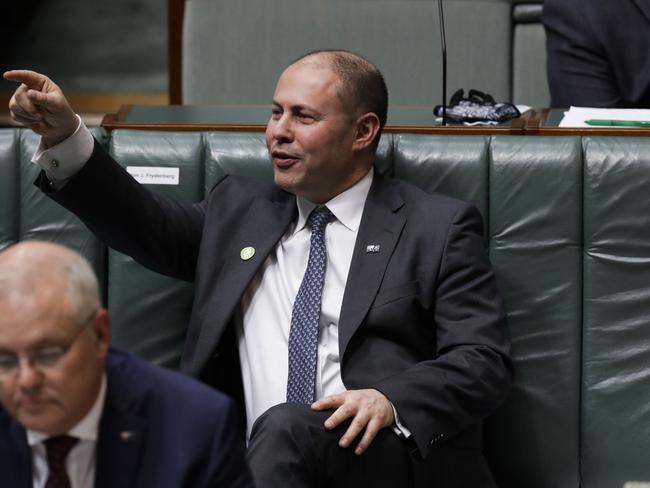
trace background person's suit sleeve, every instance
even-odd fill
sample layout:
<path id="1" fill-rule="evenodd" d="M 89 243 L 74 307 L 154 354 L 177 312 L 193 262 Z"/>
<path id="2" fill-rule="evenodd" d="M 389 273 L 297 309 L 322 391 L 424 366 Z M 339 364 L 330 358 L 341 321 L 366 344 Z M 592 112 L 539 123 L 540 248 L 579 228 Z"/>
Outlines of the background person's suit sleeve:
<path id="1" fill-rule="evenodd" d="M 621 102 L 613 71 L 602 43 L 608 39 L 600 39 L 593 32 L 590 18 L 586 9 L 599 7 L 582 4 L 582 0 L 547 0 L 544 4 L 544 22 L 547 39 L 547 73 L 552 107 L 564 108 L 572 105 L 577 106 L 602 107 L 614 106 Z"/>
<path id="2" fill-rule="evenodd" d="M 650 108 L 650 3 L 644 0 L 547 0 L 544 2 L 543 17 L 547 40 L 547 71 L 552 107 L 564 108 L 569 106 L 604 107 Z"/>

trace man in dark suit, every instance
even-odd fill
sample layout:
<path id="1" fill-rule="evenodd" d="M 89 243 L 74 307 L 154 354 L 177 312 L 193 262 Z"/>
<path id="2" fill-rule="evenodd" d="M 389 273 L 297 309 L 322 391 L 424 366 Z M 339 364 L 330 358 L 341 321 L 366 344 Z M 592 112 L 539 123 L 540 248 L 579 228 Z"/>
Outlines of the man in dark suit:
<path id="1" fill-rule="evenodd" d="M 276 184 L 228 175 L 217 182 L 206 201 L 188 207 L 151 193 L 136 183 L 87 135 L 60 91 L 48 78 L 29 72 L 9 72 L 4 77 L 21 83 L 10 105 L 14 118 L 42 134 L 44 145 L 34 159 L 47 170 L 38 184 L 60 203 L 76 212 L 100 238 L 158 272 L 195 282 L 195 300 L 183 358 L 183 369 L 243 400 L 248 422 L 249 459 L 255 480 L 262 486 L 411 486 L 493 486 L 482 451 L 481 420 L 503 401 L 512 380 L 505 316 L 483 245 L 481 216 L 473 206 L 441 195 L 430 195 L 404 183 L 382 177 L 373 170 L 376 148 L 387 114 L 387 92 L 382 76 L 371 63 L 352 53 L 337 51 L 311 53 L 289 66 L 278 80 L 266 136 Z M 78 148 L 58 153 L 61 146 Z"/>
<path id="2" fill-rule="evenodd" d="M 100 307 L 97 282 L 89 264 L 77 253 L 56 244 L 26 240 L 0 252 L 0 485 L 14 488 L 49 487 L 160 487 L 179 488 L 248 487 L 252 485 L 244 457 L 244 447 L 239 437 L 237 416 L 232 402 L 223 395 L 190 378 L 149 364 L 126 353 L 109 348 L 110 322 L 107 311 Z"/>
<path id="3" fill-rule="evenodd" d="M 547 69 L 552 107 L 586 106 L 595 107 L 650 108 L 650 0 L 544 0 L 543 19 L 547 40 Z"/>

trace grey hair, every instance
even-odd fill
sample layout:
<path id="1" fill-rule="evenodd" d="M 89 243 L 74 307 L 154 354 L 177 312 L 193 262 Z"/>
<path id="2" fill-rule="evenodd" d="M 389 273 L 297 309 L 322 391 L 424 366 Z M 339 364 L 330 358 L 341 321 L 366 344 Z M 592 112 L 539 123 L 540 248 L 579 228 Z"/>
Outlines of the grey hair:
<path id="1" fill-rule="evenodd" d="M 53 284 L 64 287 L 71 318 L 80 325 L 86 325 L 94 312 L 100 308 L 101 304 L 97 278 L 89 262 L 77 252 L 58 244 L 38 241 L 25 241 L 11 246 L 0 254 L 0 298 L 13 294 L 24 297 L 36 297 L 41 290 Z"/>
<path id="2" fill-rule="evenodd" d="M 73 319 L 80 325 L 86 325 L 92 315 L 100 306 L 100 302 L 98 282 L 95 274 L 89 262 L 82 255 L 70 250 L 68 259 L 62 259 L 58 264 L 61 279 L 65 284 L 70 307 L 70 312 Z"/>

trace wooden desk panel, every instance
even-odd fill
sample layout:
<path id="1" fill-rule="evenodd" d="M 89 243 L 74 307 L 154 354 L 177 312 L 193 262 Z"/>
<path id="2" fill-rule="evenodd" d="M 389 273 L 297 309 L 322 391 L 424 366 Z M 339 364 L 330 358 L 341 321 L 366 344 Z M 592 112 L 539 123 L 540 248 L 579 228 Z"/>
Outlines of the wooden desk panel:
<path id="1" fill-rule="evenodd" d="M 105 115 L 101 125 L 108 131 L 120 128 L 167 131 L 229 131 L 264 132 L 271 110 L 270 105 L 207 106 L 141 106 L 125 105 L 117 113 Z M 479 126 L 451 125 L 443 126 L 436 123 L 430 107 L 397 106 L 389 109 L 387 124 L 383 131 L 387 133 L 449 134 L 464 135 L 523 135 L 529 113 L 517 119 L 497 126 Z"/>

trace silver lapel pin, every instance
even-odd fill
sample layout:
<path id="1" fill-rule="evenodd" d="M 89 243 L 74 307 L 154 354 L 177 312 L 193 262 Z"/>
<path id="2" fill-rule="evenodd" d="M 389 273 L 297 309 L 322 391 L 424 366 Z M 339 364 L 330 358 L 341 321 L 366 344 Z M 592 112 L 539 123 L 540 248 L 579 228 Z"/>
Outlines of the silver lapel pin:
<path id="1" fill-rule="evenodd" d="M 135 433 L 132 431 L 123 431 L 121 432 L 120 433 L 120 439 L 125 442 L 127 442 L 131 441 L 135 437 Z"/>
<path id="2" fill-rule="evenodd" d="M 376 244 L 371 244 L 366 246 L 366 253 L 378 253 L 380 250 L 380 245 Z"/>

